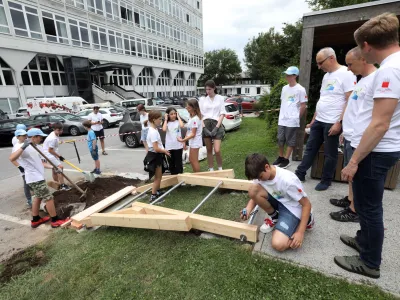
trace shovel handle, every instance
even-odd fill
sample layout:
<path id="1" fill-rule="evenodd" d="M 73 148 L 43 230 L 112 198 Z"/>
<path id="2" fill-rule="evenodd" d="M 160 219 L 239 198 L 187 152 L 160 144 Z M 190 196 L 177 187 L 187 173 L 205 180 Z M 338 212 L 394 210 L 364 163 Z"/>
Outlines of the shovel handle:
<path id="1" fill-rule="evenodd" d="M 84 171 L 74 165 L 65 159 L 64 160 L 63 162 L 67 163 L 68 165 L 72 167 L 78 171 L 82 173 L 84 173 Z"/>
<path id="2" fill-rule="evenodd" d="M 53 163 L 44 155 L 42 151 L 41 151 L 32 143 L 29 144 L 42 156 L 47 160 L 47 162 L 55 168 L 57 169 L 58 167 Z M 69 181 L 73 187 L 77 189 L 78 191 L 84 195 L 86 193 L 80 188 L 62 172 L 63 177 Z"/>

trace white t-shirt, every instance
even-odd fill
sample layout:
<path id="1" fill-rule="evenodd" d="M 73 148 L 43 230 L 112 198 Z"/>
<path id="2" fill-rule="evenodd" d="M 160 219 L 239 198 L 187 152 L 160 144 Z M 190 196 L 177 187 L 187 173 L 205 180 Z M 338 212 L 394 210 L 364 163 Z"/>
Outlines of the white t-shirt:
<path id="1" fill-rule="evenodd" d="M 253 180 L 253 183 L 259 184 L 273 197 L 278 201 L 284 205 L 289 211 L 299 219 L 301 219 L 302 210 L 302 206 L 299 202 L 303 197 L 307 197 L 307 195 L 304 191 L 304 189 L 300 181 L 295 174 L 287 170 L 277 167 L 276 168 L 276 174 L 275 179 L 267 181 Z"/>
<path id="2" fill-rule="evenodd" d="M 287 85 L 282 88 L 281 97 L 281 103 L 279 117 L 278 125 L 282 126 L 291 127 L 300 127 L 300 107 L 301 103 L 304 103 L 308 101 L 306 93 L 305 88 L 298 84 L 294 85 L 296 86 L 291 87 Z"/>
<path id="3" fill-rule="evenodd" d="M 381 64 L 379 69 L 375 72 L 375 76 L 372 84 L 369 89 L 367 89 L 365 98 L 359 110 L 356 121 L 354 123 L 354 128 L 351 145 L 352 147 L 357 148 L 364 132 L 369 125 L 372 119 L 372 112 L 375 98 L 388 98 L 400 100 L 400 51 L 387 57 Z M 391 120 L 389 127 L 389 129 L 372 152 L 395 152 L 400 151 L 400 104 L 398 102 Z"/>
<path id="4" fill-rule="evenodd" d="M 29 146 L 22 152 L 21 156 L 17 160 L 20 166 L 24 167 L 25 173 L 25 179 L 27 184 L 44 180 L 44 167 L 42 163 L 41 157 L 37 151 L 31 146 Z M 21 143 L 17 143 L 13 148 L 12 153 L 18 150 L 22 145 Z"/>
<path id="5" fill-rule="evenodd" d="M 12 139 L 12 144 L 14 147 L 16 143 L 17 144 L 19 142 L 16 136 L 15 135 Z"/>
<path id="6" fill-rule="evenodd" d="M 153 147 L 153 143 L 156 142 L 158 143 L 158 147 L 161 149 L 164 149 L 162 142 L 161 137 L 157 129 L 155 129 L 150 126 L 149 129 L 147 136 L 148 151 L 152 152 L 157 153 L 154 149 Z"/>
<path id="7" fill-rule="evenodd" d="M 203 146 L 202 139 L 202 132 L 203 126 L 202 128 L 202 123 L 198 116 L 193 116 L 195 117 L 190 117 L 187 126 L 187 134 L 188 136 L 191 132 L 193 128 L 197 128 L 195 137 L 189 140 L 189 147 L 194 148 L 200 148 Z"/>
<path id="8" fill-rule="evenodd" d="M 57 164 L 59 163 L 59 160 L 49 152 L 49 148 L 53 148 L 54 151 L 58 154 L 59 154 L 59 149 L 58 151 L 59 145 L 59 138 L 53 131 L 47 136 L 43 144 L 43 152 L 46 156 L 50 160 L 54 163 Z"/>
<path id="9" fill-rule="evenodd" d="M 316 120 L 326 123 L 336 123 L 340 118 L 344 106 L 346 101 L 345 97 L 345 93 L 353 90 L 357 82 L 356 76 L 352 72 L 347 70 L 347 67 L 341 66 L 339 69 L 331 73 L 326 73 L 323 78 L 320 93 L 320 98 L 317 103 L 316 110 L 317 113 Z"/>
<path id="10" fill-rule="evenodd" d="M 142 128 L 142 130 L 146 129 L 148 127 L 143 124 L 145 123 L 143 122 L 148 121 L 148 113 L 147 113 L 144 115 L 140 114 L 140 121 Z"/>
<path id="11" fill-rule="evenodd" d="M 91 122 L 96 122 L 100 121 L 100 123 L 103 119 L 102 114 L 99 112 L 96 114 L 92 112 L 88 116 L 88 120 L 93 121 Z M 99 131 L 104 128 L 102 124 L 92 124 L 91 129 L 95 131 Z"/>
<path id="12" fill-rule="evenodd" d="M 353 129 L 353 124 L 357 119 L 359 109 L 364 100 L 368 87 L 372 85 L 375 75 L 375 71 L 367 76 L 360 79 L 349 98 L 347 103 L 347 107 L 344 114 L 342 128 L 343 126 L 343 134 L 344 138 L 348 141 L 352 141 Z"/>
<path id="13" fill-rule="evenodd" d="M 167 150 L 171 150 L 182 149 L 183 147 L 183 143 L 179 142 L 176 138 L 181 137 L 181 130 L 178 119 L 174 121 L 169 121 L 167 124 L 167 130 L 165 140 L 165 147 Z"/>
<path id="14" fill-rule="evenodd" d="M 224 115 L 226 114 L 225 109 L 225 105 L 224 98 L 220 95 L 215 95 L 213 100 L 211 100 L 209 96 L 201 98 L 199 101 L 199 105 L 201 113 L 203 117 L 203 120 L 208 119 L 213 119 L 217 121 L 219 120 L 220 115 Z"/>

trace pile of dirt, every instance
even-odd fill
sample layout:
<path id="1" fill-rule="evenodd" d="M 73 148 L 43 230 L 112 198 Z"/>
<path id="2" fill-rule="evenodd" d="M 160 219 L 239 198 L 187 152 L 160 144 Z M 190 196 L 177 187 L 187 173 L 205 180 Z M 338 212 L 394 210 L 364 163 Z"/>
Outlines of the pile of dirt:
<path id="1" fill-rule="evenodd" d="M 57 214 L 62 218 L 70 217 L 73 209 L 77 208 L 81 210 L 85 209 L 95 204 L 109 196 L 130 185 L 137 186 L 141 181 L 137 179 L 132 179 L 116 176 L 114 177 L 96 178 L 94 182 L 85 182 L 78 185 L 84 192 L 87 188 L 86 198 L 80 199 L 81 195 L 80 192 L 73 188 L 68 191 L 57 191 L 54 193 L 54 197 Z"/>

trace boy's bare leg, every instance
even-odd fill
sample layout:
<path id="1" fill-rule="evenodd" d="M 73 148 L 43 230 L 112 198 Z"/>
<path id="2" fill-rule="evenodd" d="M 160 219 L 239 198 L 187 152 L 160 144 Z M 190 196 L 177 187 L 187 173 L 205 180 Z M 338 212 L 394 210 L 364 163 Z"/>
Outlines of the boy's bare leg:
<path id="1" fill-rule="evenodd" d="M 287 146 L 286 153 L 286 154 L 285 158 L 288 159 L 289 159 L 289 158 L 291 155 L 293 151 L 294 147 L 291 147 Z M 282 153 L 283 155 L 283 152 Z"/>
<path id="2" fill-rule="evenodd" d="M 52 177 L 54 181 L 60 183 L 59 180 L 59 176 L 58 175 L 54 170 L 53 168 L 52 171 Z"/>
<path id="3" fill-rule="evenodd" d="M 32 204 L 32 216 L 37 216 L 39 215 L 39 211 L 41 200 L 42 199 L 38 199 L 40 198 L 35 197 Z"/>
<path id="4" fill-rule="evenodd" d="M 291 241 L 288 236 L 278 230 L 274 230 L 272 234 L 272 247 L 276 250 L 281 252 L 286 250 L 289 248 L 290 248 Z"/>
<path id="5" fill-rule="evenodd" d="M 46 209 L 48 213 L 50 216 L 51 217 L 55 217 L 57 215 L 55 205 L 54 203 L 54 199 L 53 199 L 46 201 Z"/>
<path id="6" fill-rule="evenodd" d="M 64 184 L 64 176 L 61 174 L 57 174 L 58 180 L 57 180 L 60 184 Z M 63 171 L 63 167 L 64 166 L 60 165 L 57 167 Z M 54 170 L 53 171 L 54 173 Z"/>
<path id="7" fill-rule="evenodd" d="M 267 200 L 268 200 L 268 195 L 267 191 L 258 184 L 252 184 L 249 189 L 248 193 L 250 198 L 257 204 L 268 214 L 272 214 L 276 211 L 275 210 L 270 204 Z"/>
<path id="8" fill-rule="evenodd" d="M 159 190 L 162 177 L 162 168 L 161 166 L 156 168 L 155 173 L 154 181 L 152 187 L 152 193 L 153 195 L 157 194 L 158 189 Z"/>
<path id="9" fill-rule="evenodd" d="M 99 170 L 100 170 L 100 160 L 96 160 L 95 163 L 95 168 Z"/>

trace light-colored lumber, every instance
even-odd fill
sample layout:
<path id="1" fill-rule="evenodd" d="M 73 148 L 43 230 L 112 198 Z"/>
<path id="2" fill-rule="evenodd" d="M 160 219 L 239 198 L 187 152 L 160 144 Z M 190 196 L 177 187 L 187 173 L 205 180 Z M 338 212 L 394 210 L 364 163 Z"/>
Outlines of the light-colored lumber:
<path id="1" fill-rule="evenodd" d="M 229 178 L 235 178 L 235 174 L 233 169 L 228 169 L 224 170 L 210 171 L 205 172 L 189 173 L 183 173 L 183 175 L 187 174 L 191 175 L 200 176 L 214 177 Z"/>
<path id="2" fill-rule="evenodd" d="M 59 227 L 64 228 L 65 228 L 70 226 L 72 222 L 72 220 L 70 220 L 64 223 Z"/>
<path id="3" fill-rule="evenodd" d="M 197 214 L 193 214 L 186 212 L 171 209 L 163 207 L 146 204 L 145 203 L 135 202 L 133 207 L 139 207 L 144 208 L 148 216 L 153 212 L 159 214 L 171 214 L 178 215 L 189 216 L 193 229 L 196 229 L 221 235 L 226 236 L 233 238 L 240 239 L 241 235 L 245 235 L 248 241 L 253 242 L 257 242 L 258 232 L 258 227 L 254 225 L 210 217 Z"/>
<path id="4" fill-rule="evenodd" d="M 159 215 L 125 214 L 118 215 L 106 213 L 96 213 L 91 216 L 92 224 L 96 226 L 104 225 L 109 226 L 114 226 L 127 227 L 147 229 L 166 230 L 181 231 L 190 231 L 191 227 L 189 216 L 185 215 Z"/>
<path id="5" fill-rule="evenodd" d="M 252 182 L 247 180 L 234 179 L 228 178 L 212 177 L 202 176 L 198 176 L 190 174 L 179 174 L 178 177 L 179 182 L 183 181 L 187 184 L 191 184 L 195 185 L 204 186 L 215 187 L 220 181 L 224 182 L 219 188 L 236 190 L 247 191 L 252 184 Z"/>
<path id="6" fill-rule="evenodd" d="M 177 175 L 171 175 L 173 176 L 169 176 L 166 178 L 161 180 L 160 188 L 164 188 L 175 185 L 178 183 Z M 153 183 L 145 185 L 136 188 L 134 189 L 133 194 L 141 193 L 142 192 L 151 187 L 152 187 Z"/>
<path id="7" fill-rule="evenodd" d="M 134 189 L 134 187 L 132 186 L 128 186 L 123 189 L 113 194 L 101 201 L 90 207 L 79 213 L 71 218 L 73 221 L 80 222 L 91 215 L 91 214 L 96 213 L 106 208 L 121 199 L 130 194 L 131 194 Z"/>
<path id="8" fill-rule="evenodd" d="M 145 209 L 140 207 L 131 207 L 117 211 L 106 213 L 109 214 L 117 214 L 115 215 L 124 214 L 146 214 Z"/>

